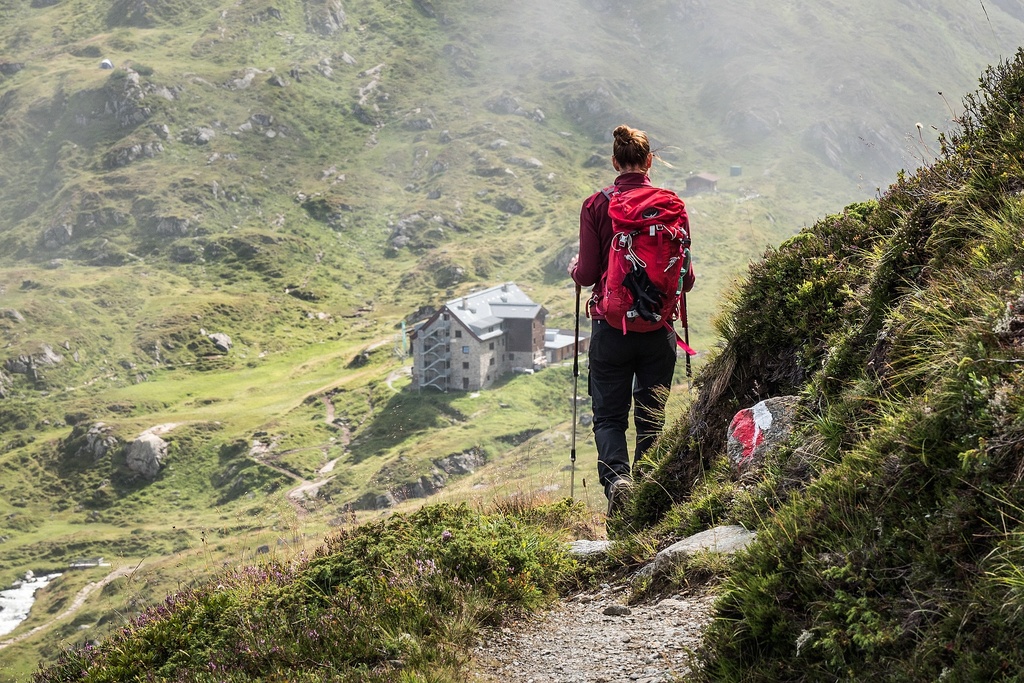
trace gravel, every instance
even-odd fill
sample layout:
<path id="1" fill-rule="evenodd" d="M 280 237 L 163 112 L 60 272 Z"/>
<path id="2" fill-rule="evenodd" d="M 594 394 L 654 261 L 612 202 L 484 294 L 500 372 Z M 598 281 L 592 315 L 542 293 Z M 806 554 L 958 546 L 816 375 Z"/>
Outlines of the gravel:
<path id="1" fill-rule="evenodd" d="M 630 681 L 649 683 L 681 680 L 688 672 L 689 655 L 700 645 L 703 629 L 710 620 L 714 596 L 707 592 L 663 598 L 649 604 L 625 605 L 626 588 L 606 586 L 595 592 L 581 594 L 565 600 L 549 611 L 534 618 L 485 634 L 475 651 L 473 669 L 469 680 L 478 683 L 608 683 Z"/>

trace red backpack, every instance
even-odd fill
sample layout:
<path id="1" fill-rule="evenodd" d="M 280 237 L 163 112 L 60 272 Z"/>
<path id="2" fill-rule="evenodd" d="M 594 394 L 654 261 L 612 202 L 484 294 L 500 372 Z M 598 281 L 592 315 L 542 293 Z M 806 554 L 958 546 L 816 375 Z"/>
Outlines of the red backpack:
<path id="1" fill-rule="evenodd" d="M 662 328 L 672 329 L 672 321 L 680 316 L 679 304 L 684 278 L 688 272 L 690 239 L 688 220 L 683 201 L 672 191 L 654 187 L 640 187 L 620 192 L 614 186 L 601 190 L 609 200 L 608 214 L 612 222 L 613 234 L 602 296 L 605 319 L 612 326 L 623 331 L 649 332 Z M 693 351 L 679 339 L 680 345 L 691 355 Z"/>

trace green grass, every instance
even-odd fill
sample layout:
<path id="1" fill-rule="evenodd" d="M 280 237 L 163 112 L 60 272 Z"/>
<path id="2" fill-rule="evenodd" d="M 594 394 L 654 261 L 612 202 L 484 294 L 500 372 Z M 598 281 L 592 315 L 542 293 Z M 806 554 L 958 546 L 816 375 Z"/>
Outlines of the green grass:
<path id="1" fill-rule="evenodd" d="M 574 245 L 579 201 L 612 180 L 611 169 L 585 165 L 591 154 L 608 155 L 606 131 L 624 120 L 650 130 L 669 165 L 656 166 L 655 181 L 681 189 L 690 170 L 721 174 L 719 195 L 689 198 L 699 282 L 689 300 L 691 342 L 710 359 L 722 332 L 712 321 L 746 264 L 828 211 L 871 195 L 895 169 L 892 148 L 878 156 L 853 144 L 836 164 L 824 158 L 817 129 L 823 100 L 841 107 L 826 114 L 844 140 L 881 127 L 903 148 L 916 119 L 942 127 L 951 114 L 932 92 L 966 89 L 992 49 L 1011 44 L 1014 24 L 996 7 L 988 24 L 974 7 L 942 6 L 956 21 L 885 5 L 818 17 L 773 13 L 656 3 L 643 12 L 607 12 L 602 4 L 488 6 L 461 0 L 434 4 L 442 16 L 430 18 L 407 3 L 370 2 L 346 8 L 349 26 L 331 38 L 311 32 L 303 5 L 279 6 L 279 20 L 255 4 L 154 2 L 151 26 L 122 26 L 121 15 L 84 0 L 45 8 L 6 6 L 0 34 L 6 59 L 27 67 L 0 81 L 0 305 L 23 313 L 25 324 L 0 318 L 5 360 L 49 345 L 66 358 L 35 382 L 16 376 L 13 397 L 0 403 L 0 534 L 5 540 L 0 578 L 10 581 L 38 561 L 62 563 L 71 549 L 144 563 L 130 589 L 86 607 L 96 620 L 62 625 L 0 654 L 0 674 L 21 677 L 59 641 L 111 629 L 178 586 L 232 563 L 250 562 L 255 545 L 294 549 L 318 542 L 330 524 L 347 523 L 343 505 L 430 476 L 438 459 L 476 449 L 490 464 L 463 479 L 450 478 L 441 494 L 447 500 L 478 500 L 548 488 L 567 491 L 571 379 L 564 367 L 509 381 L 480 397 L 413 394 L 404 379 L 386 386 L 402 362 L 389 353 L 403 318 L 475 287 L 514 280 L 548 310 L 550 326 L 573 327 L 573 299 L 561 266 Z M 166 469 L 153 484 L 127 481 L 116 455 L 98 464 L 69 464 L 64 450 L 72 424 L 109 423 L 123 444 L 155 424 L 176 423 Z M 790 246 L 792 257 L 820 259 L 806 289 L 783 312 L 807 314 L 788 337 L 808 373 L 825 357 L 835 367 L 858 363 L 858 331 L 845 329 L 848 345 L 803 344 L 802 334 L 822 321 L 838 326 L 854 297 L 839 291 L 823 312 L 811 305 L 844 274 L 832 269 L 828 242 Z M 270 460 L 309 480 L 325 459 L 342 458 L 317 504 L 303 516 L 284 497 L 296 480 L 245 457 L 255 438 L 277 441 Z M 973 254 L 977 263 L 996 263 L 1019 235 L 1004 228 L 1021 208 L 1009 203 L 998 212 L 975 211 L 970 229 L 993 234 L 993 244 Z M 599 510 L 591 432 L 580 426 L 576 486 L 580 497 Z M 137 71 L 149 117 L 122 125 L 111 112 L 129 113 L 127 64 Z M 160 142 L 164 151 L 113 169 L 108 160 L 130 145 Z M 736 126 L 748 110 L 782 119 L 754 139 Z M 326 423 L 325 394 L 354 439 L 344 452 Z M 505 90 L 544 121 L 487 109 Z M 898 251 L 837 256 L 841 265 L 876 258 L 899 270 Z M 409 245 L 396 249 L 390 239 L 397 225 L 418 213 Z M 41 235 L 68 222 L 74 229 L 70 243 L 47 247 Z M 796 47 L 817 67 L 806 71 L 773 61 Z M 159 218 L 189 218 L 187 235 L 159 235 Z M 233 351 L 218 355 L 200 330 L 230 334 Z M 361 110 L 355 106 L 376 65 L 382 64 L 380 85 Z M 869 14 L 888 27 L 911 25 L 898 39 L 863 27 Z M 261 70 L 245 90 L 224 87 L 251 67 Z M 766 511 L 750 500 L 732 505 L 744 520 Z M 351 359 L 382 340 L 367 367 L 349 368 Z M 791 48 L 765 52 L 761 28 Z M 253 114 L 273 115 L 273 124 L 242 130 Z M 205 146 L 193 143 L 200 125 L 217 133 Z M 690 409 L 680 385 L 671 414 Z M 498 208 L 512 198 L 525 208 L 518 216 Z M 520 166 L 511 157 L 540 159 L 540 169 Z M 119 66 L 113 73 L 96 68 L 104 56 Z M 283 88 L 268 83 L 272 72 L 290 82 Z M 835 64 L 847 74 L 836 94 Z M 744 93 L 743 108 L 723 95 Z M 930 369 L 906 366 L 905 378 Z"/>
<path id="2" fill-rule="evenodd" d="M 701 663 L 700 680 L 755 681 L 883 678 L 887 680 L 1011 680 L 1022 665 L 1013 645 L 1020 638 L 1018 614 L 1022 405 L 1019 325 L 1022 272 L 1018 188 L 1020 145 L 1014 108 L 1024 82 L 1024 52 L 985 73 L 982 91 L 965 101 L 969 114 L 962 131 L 946 141 L 944 158 L 912 176 L 904 176 L 874 203 L 850 207 L 840 216 L 827 217 L 754 264 L 719 324 L 726 342 L 698 379 L 699 397 L 675 425 L 634 500 L 626 524 L 649 525 L 653 536 L 682 535 L 720 523 L 740 523 L 759 532 L 758 543 L 729 567 Z M 759 474 L 736 479 L 725 464 L 723 418 L 767 395 L 800 394 L 805 414 L 791 441 L 778 447 Z"/>
<path id="3" fill-rule="evenodd" d="M 121 680 L 149 675 L 168 680 L 331 680 L 456 680 L 479 628 L 494 623 L 505 610 L 533 608 L 549 600 L 574 566 L 558 541 L 558 527 L 546 529 L 505 514 L 478 515 L 465 507 L 439 506 L 339 534 L 310 557 L 290 563 L 269 562 L 222 574 L 211 582 L 170 595 L 163 605 L 152 607 L 103 644 L 65 652 L 56 665 L 39 674 L 35 680 Z M 579 512 L 579 506 L 562 505 L 547 518 L 548 523 L 564 524 Z"/>

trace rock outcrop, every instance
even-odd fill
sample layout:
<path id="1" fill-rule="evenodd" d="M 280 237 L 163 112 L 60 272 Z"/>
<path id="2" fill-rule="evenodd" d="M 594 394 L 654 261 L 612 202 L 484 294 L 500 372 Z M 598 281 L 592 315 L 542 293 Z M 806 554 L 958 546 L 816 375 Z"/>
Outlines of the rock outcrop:
<path id="1" fill-rule="evenodd" d="M 146 121 L 152 115 L 152 110 L 143 104 L 145 97 L 145 91 L 142 85 L 140 76 L 137 72 L 129 70 L 122 78 L 115 78 L 116 74 L 111 76 L 109 87 L 112 91 L 105 104 L 104 114 L 114 117 L 121 128 L 130 128 L 136 126 Z"/>
<path id="2" fill-rule="evenodd" d="M 191 225 L 191 219 L 172 216 L 166 216 L 154 219 L 156 233 L 161 237 L 172 238 L 184 237 L 189 233 Z"/>
<path id="3" fill-rule="evenodd" d="M 542 122 L 546 119 L 543 111 L 538 108 L 530 108 L 524 105 L 515 97 L 507 92 L 505 92 L 500 95 L 487 100 L 484 105 L 487 109 L 493 113 L 501 115 L 510 115 L 521 116 L 538 122 Z"/>
<path id="4" fill-rule="evenodd" d="M 428 474 L 420 476 L 414 480 L 392 486 L 389 490 L 382 494 L 370 493 L 365 494 L 354 503 L 354 508 L 358 510 L 374 510 L 391 508 L 404 500 L 429 497 L 444 488 L 452 476 L 462 476 L 473 473 L 486 462 L 484 453 L 475 448 L 464 452 L 452 454 L 444 458 L 433 461 L 434 469 Z M 389 473 L 383 469 L 377 478 L 385 480 L 389 478 Z"/>
<path id="5" fill-rule="evenodd" d="M 22 374 L 35 381 L 41 380 L 40 369 L 55 366 L 63 362 L 63 356 L 57 353 L 48 345 L 42 345 L 40 353 L 29 355 L 20 355 L 4 362 L 4 369 L 13 374 Z"/>
<path id="6" fill-rule="evenodd" d="M 66 443 L 69 455 L 78 460 L 90 460 L 94 462 L 101 460 L 117 447 L 119 440 L 113 433 L 113 429 L 101 421 L 90 425 L 77 425 L 73 430 L 71 436 Z"/>
<path id="7" fill-rule="evenodd" d="M 484 453 L 478 449 L 471 449 L 462 453 L 453 454 L 441 459 L 434 461 L 434 465 L 448 475 L 459 476 L 470 474 L 474 472 L 485 464 L 486 460 Z"/>
<path id="8" fill-rule="evenodd" d="M 615 98 L 609 90 L 603 87 L 599 87 L 595 89 L 579 93 L 569 98 L 565 106 L 565 113 L 567 118 L 578 125 L 594 138 L 603 140 L 609 138 L 611 132 L 620 120 L 631 120 L 630 114 L 619 106 Z M 608 163 L 606 158 L 601 158 L 602 167 Z"/>
<path id="9" fill-rule="evenodd" d="M 389 246 L 395 250 L 406 248 L 415 251 L 421 251 L 438 245 L 444 242 L 451 233 L 460 231 L 459 227 L 439 214 L 427 218 L 420 214 L 411 214 L 401 218 L 391 226 L 392 230 L 388 240 Z"/>
<path id="10" fill-rule="evenodd" d="M 164 151 L 163 145 L 158 142 L 147 142 L 145 143 L 139 143 L 113 149 L 104 156 L 104 164 L 105 168 L 110 169 L 120 168 L 128 165 L 140 159 L 154 158 L 158 154 Z"/>
<path id="11" fill-rule="evenodd" d="M 526 207 L 520 199 L 513 197 L 501 197 L 495 200 L 494 205 L 497 209 L 505 213 L 513 215 L 521 215 L 526 211 Z"/>
<path id="12" fill-rule="evenodd" d="M 305 0 L 304 4 L 307 24 L 310 31 L 325 36 L 332 36 L 344 28 L 346 24 L 346 14 L 340 0 Z"/>
<path id="13" fill-rule="evenodd" d="M 445 263 L 440 265 L 433 271 L 434 283 L 438 289 L 449 289 L 462 282 L 466 279 L 467 273 L 466 269 L 454 263 Z"/>
<path id="14" fill-rule="evenodd" d="M 51 250 L 57 249 L 70 243 L 74 232 L 73 224 L 63 219 L 59 219 L 44 230 L 42 234 L 41 239 L 44 248 Z"/>

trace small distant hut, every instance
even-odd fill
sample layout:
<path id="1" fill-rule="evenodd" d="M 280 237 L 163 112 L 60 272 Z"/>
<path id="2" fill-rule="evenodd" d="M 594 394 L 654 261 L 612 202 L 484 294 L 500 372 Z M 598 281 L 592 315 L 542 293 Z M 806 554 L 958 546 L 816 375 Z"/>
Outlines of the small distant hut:
<path id="1" fill-rule="evenodd" d="M 717 192 L 717 184 L 719 177 L 715 175 L 705 173 L 701 173 L 689 177 L 685 179 L 686 188 L 685 193 L 688 195 L 695 195 L 708 192 Z"/>
<path id="2" fill-rule="evenodd" d="M 552 365 L 572 359 L 575 355 L 577 346 L 575 334 L 575 330 L 565 330 L 549 328 L 545 330 L 545 352 L 548 363 Z M 589 333 L 581 330 L 578 345 L 580 354 L 585 356 L 588 350 L 590 338 Z"/>
<path id="3" fill-rule="evenodd" d="M 112 63 L 110 59 L 104 59 L 100 62 L 99 69 L 114 69 L 114 65 Z"/>

